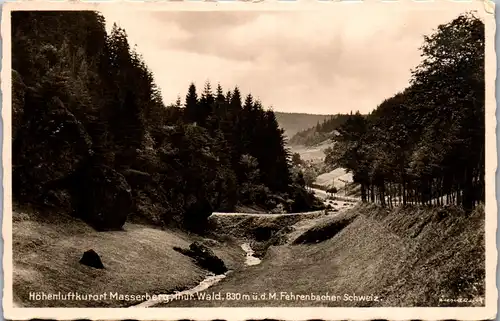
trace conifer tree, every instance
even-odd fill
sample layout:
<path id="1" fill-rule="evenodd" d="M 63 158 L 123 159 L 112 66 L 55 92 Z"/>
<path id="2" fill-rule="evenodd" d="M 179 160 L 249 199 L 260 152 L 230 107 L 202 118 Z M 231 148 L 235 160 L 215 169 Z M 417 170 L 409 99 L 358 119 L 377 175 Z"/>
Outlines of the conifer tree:
<path id="1" fill-rule="evenodd" d="M 215 99 L 212 92 L 211 85 L 208 80 L 205 84 L 203 92 L 199 102 L 197 111 L 196 112 L 196 118 L 198 123 L 202 126 L 206 126 L 207 120 L 211 115 L 213 107 L 214 107 Z"/>
<path id="2" fill-rule="evenodd" d="M 185 111 L 184 111 L 186 123 L 187 122 L 189 123 L 196 122 L 196 114 L 198 106 L 198 97 L 195 84 L 191 83 L 189 87 L 188 92 L 185 99 Z"/>

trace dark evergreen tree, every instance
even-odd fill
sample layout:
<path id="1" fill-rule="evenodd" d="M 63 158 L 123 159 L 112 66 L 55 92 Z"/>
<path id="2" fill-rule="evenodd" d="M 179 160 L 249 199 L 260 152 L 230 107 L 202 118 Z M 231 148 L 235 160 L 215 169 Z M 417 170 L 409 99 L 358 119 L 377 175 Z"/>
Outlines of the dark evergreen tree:
<path id="1" fill-rule="evenodd" d="M 184 113 L 185 117 L 185 121 L 189 123 L 196 122 L 197 118 L 196 116 L 198 107 L 198 97 L 195 84 L 191 83 L 189 87 L 189 89 L 185 99 L 185 109 Z"/>
<path id="2" fill-rule="evenodd" d="M 215 98 L 213 95 L 210 82 L 208 80 L 205 84 L 203 92 L 199 102 L 197 111 L 196 112 L 196 120 L 199 125 L 206 127 L 207 125 L 207 119 L 211 117 L 213 108 L 214 108 Z"/>
<path id="3" fill-rule="evenodd" d="M 296 203 L 295 209 L 311 209 L 311 198 L 301 183 L 291 179 L 283 134 L 272 111 L 266 111 L 249 94 L 243 106 L 239 89 L 226 93 L 219 84 L 214 95 L 208 81 L 199 98 L 195 85 L 190 84 L 183 109 L 180 99 L 168 106 L 164 106 L 160 91 L 143 59 L 129 44 L 126 32 L 116 25 L 106 34 L 103 17 L 94 12 L 39 12 L 13 12 L 12 22 L 13 48 L 13 111 L 13 190 L 15 202 L 28 202 L 76 213 L 99 229 L 120 228 L 129 216 L 139 216 L 155 224 L 172 224 L 202 232 L 207 217 L 214 211 L 233 211 L 237 204 L 258 205 L 272 211 L 278 204 Z"/>

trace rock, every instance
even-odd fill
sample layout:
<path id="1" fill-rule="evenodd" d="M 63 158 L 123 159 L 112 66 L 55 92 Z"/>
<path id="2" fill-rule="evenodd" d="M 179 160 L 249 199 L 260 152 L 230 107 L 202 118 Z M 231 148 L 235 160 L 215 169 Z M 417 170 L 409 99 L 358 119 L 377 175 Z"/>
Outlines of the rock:
<path id="1" fill-rule="evenodd" d="M 215 254 L 211 249 L 199 242 L 195 242 L 190 245 L 189 251 L 190 250 L 189 256 L 195 259 L 198 265 L 203 268 L 208 270 L 216 274 L 221 274 L 226 272 L 227 268 L 222 260 L 218 257 Z"/>
<path id="2" fill-rule="evenodd" d="M 108 166 L 98 165 L 100 166 L 91 166 L 83 172 L 79 194 L 80 200 L 79 212 L 81 217 L 98 230 L 116 230 L 122 228 L 133 206 L 131 189 L 124 176 Z"/>
<path id="3" fill-rule="evenodd" d="M 222 260 L 216 256 L 214 252 L 211 249 L 199 242 L 195 242 L 190 245 L 189 249 L 184 249 L 177 247 L 173 247 L 174 250 L 180 253 L 190 257 L 195 260 L 196 264 L 203 268 L 208 270 L 216 274 L 222 274 L 226 272 L 227 268 Z"/>
<path id="4" fill-rule="evenodd" d="M 55 208 L 62 209 L 67 213 L 71 213 L 73 211 L 72 204 L 72 197 L 70 193 L 67 189 L 56 189 L 50 190 L 46 193 L 44 200 L 44 204 Z"/>
<path id="5" fill-rule="evenodd" d="M 92 249 L 88 250 L 83 255 L 79 262 L 80 263 L 88 266 L 91 267 L 99 269 L 104 269 L 104 266 L 101 260 L 99 255 Z"/>

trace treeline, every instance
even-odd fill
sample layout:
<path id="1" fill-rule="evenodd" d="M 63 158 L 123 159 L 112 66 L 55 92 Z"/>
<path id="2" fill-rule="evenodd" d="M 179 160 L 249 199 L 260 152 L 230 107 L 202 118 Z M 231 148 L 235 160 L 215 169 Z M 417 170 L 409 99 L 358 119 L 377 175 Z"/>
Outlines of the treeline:
<path id="1" fill-rule="evenodd" d="M 334 131 L 340 126 L 346 122 L 350 115 L 340 114 L 331 116 L 329 119 L 325 119 L 322 123 L 318 122 L 315 126 L 301 131 L 295 134 L 289 141 L 290 144 L 293 145 L 314 146 L 324 141 L 329 139 Z"/>
<path id="2" fill-rule="evenodd" d="M 272 111 L 266 110 L 249 94 L 243 102 L 238 88 L 224 93 L 219 85 L 214 92 L 208 82 L 200 95 L 194 85 L 190 86 L 184 105 L 179 99 L 174 106 L 165 107 L 151 72 L 140 55 L 129 45 L 125 31 L 115 25 L 110 34 L 106 34 L 104 17 L 91 11 L 74 12 L 22 11 L 12 13 L 12 129 L 13 197 L 16 202 L 49 206 L 74 213 L 99 229 L 119 229 L 128 218 L 142 218 L 159 225 L 176 224 L 193 230 L 202 229 L 204 220 L 214 211 L 232 211 L 238 205 L 253 204 L 271 211 L 279 205 L 285 210 L 296 211 L 308 210 L 317 205 L 315 198 L 305 191 L 302 177 L 291 173 L 288 153 L 284 147 L 283 134 Z"/>
<path id="3" fill-rule="evenodd" d="M 362 200 L 389 205 L 414 203 L 431 205 L 456 204 L 470 210 L 485 199 L 485 90 L 484 67 L 484 23 L 471 13 L 461 15 L 447 24 L 440 25 L 435 33 L 426 37 L 421 48 L 423 60 L 412 72 L 411 84 L 407 89 L 384 101 L 366 118 L 358 114 L 352 116 L 338 129 L 339 135 L 335 137 L 336 145 L 326 156 L 326 162 L 344 167 L 353 172 L 354 181 L 361 185 Z"/>
<path id="4" fill-rule="evenodd" d="M 275 111 L 276 117 L 281 128 L 285 129 L 285 136 L 289 139 L 295 135 L 298 132 L 311 127 L 318 123 L 330 118 L 332 115 L 311 114 L 303 113 L 285 112 L 281 112 Z"/>

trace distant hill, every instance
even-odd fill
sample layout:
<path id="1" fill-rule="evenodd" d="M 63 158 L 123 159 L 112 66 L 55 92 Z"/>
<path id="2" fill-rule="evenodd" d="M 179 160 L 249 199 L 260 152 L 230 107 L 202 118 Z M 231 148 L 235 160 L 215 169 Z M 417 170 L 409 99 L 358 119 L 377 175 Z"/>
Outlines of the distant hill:
<path id="1" fill-rule="evenodd" d="M 300 131 L 296 133 L 288 139 L 288 143 L 291 145 L 314 146 L 323 142 L 327 140 L 332 137 L 337 129 L 348 119 L 350 115 L 346 114 L 338 114 L 329 116 L 322 121 Z"/>
<path id="2" fill-rule="evenodd" d="M 290 113 L 278 112 L 274 111 L 275 114 L 280 127 L 284 129 L 286 135 L 289 139 L 293 136 L 300 131 L 310 128 L 322 122 L 327 119 L 331 118 L 332 115 L 309 114 L 303 113 Z"/>

